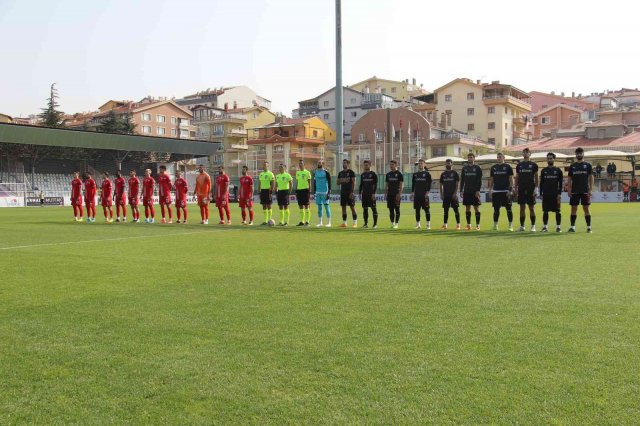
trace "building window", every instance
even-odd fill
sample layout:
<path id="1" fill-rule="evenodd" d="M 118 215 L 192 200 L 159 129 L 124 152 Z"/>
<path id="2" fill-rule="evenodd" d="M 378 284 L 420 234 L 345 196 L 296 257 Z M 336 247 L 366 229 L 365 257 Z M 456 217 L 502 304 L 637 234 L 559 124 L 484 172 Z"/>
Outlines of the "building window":
<path id="1" fill-rule="evenodd" d="M 157 115 L 157 122 L 160 123 L 165 123 L 166 121 L 166 117 L 163 115 Z"/>
<path id="2" fill-rule="evenodd" d="M 545 116 L 541 117 L 541 124 L 546 125 L 550 124 L 551 120 L 550 121 L 550 116 Z"/>
<path id="3" fill-rule="evenodd" d="M 145 134 L 151 134 L 151 126 L 142 126 L 142 133 Z"/>
<path id="4" fill-rule="evenodd" d="M 364 142 L 365 140 L 365 135 L 362 133 L 360 133 L 358 139 L 359 142 Z"/>
<path id="5" fill-rule="evenodd" d="M 145 121 L 151 121 L 151 114 L 146 113 L 142 113 L 142 120 Z"/>
<path id="6" fill-rule="evenodd" d="M 189 126 L 189 120 L 187 119 L 181 119 L 180 124 L 180 125 Z"/>
<path id="7" fill-rule="evenodd" d="M 470 116 L 474 115 L 474 108 L 467 108 L 467 115 Z"/>
<path id="8" fill-rule="evenodd" d="M 452 96 L 451 94 L 447 94 L 446 96 L 445 94 L 445 102 L 451 102 L 452 100 Z"/>
<path id="9" fill-rule="evenodd" d="M 489 122 L 488 125 L 488 129 L 495 129 L 496 125 L 495 127 L 495 122 Z"/>
<path id="10" fill-rule="evenodd" d="M 508 108 L 506 107 L 505 106 L 504 111 L 505 115 L 508 114 Z"/>
<path id="11" fill-rule="evenodd" d="M 474 100 L 474 93 L 472 92 L 468 92 L 467 95 L 467 100 Z"/>
<path id="12" fill-rule="evenodd" d="M 505 123 L 504 128 L 505 126 L 505 130 L 508 130 L 508 123 Z"/>
<path id="13" fill-rule="evenodd" d="M 467 130 L 469 131 L 473 131 L 475 130 L 475 126 L 474 123 L 468 123 Z"/>
<path id="14" fill-rule="evenodd" d="M 177 129 L 173 128 L 171 130 L 171 136 L 175 137 L 176 135 L 177 137 Z"/>
<path id="15" fill-rule="evenodd" d="M 488 143 L 492 145 L 495 145 L 496 142 L 495 138 L 488 138 Z"/>
<path id="16" fill-rule="evenodd" d="M 396 93 L 397 89 L 396 87 L 392 87 L 391 89 L 391 93 Z"/>
<path id="17" fill-rule="evenodd" d="M 351 113 L 351 117 L 355 118 L 356 116 L 357 118 L 357 113 L 356 111 L 352 111 Z"/>
<path id="18" fill-rule="evenodd" d="M 165 135 L 166 133 L 166 129 L 163 127 L 158 127 L 157 130 L 157 134 L 160 135 Z"/>
<path id="19" fill-rule="evenodd" d="M 181 130 L 180 133 L 180 138 L 181 138 L 185 139 L 189 137 L 189 132 L 186 130 Z"/>
<path id="20" fill-rule="evenodd" d="M 508 144 L 508 138 L 505 138 L 504 142 L 504 146 L 507 146 Z"/>
<path id="21" fill-rule="evenodd" d="M 318 132 L 317 130 L 313 130 L 312 134 L 314 138 L 317 138 L 318 136 Z"/>
<path id="22" fill-rule="evenodd" d="M 355 98 L 351 98 L 350 101 L 351 105 L 355 105 L 357 103 L 357 99 Z"/>
<path id="23" fill-rule="evenodd" d="M 329 114 L 325 113 L 324 115 L 323 113 L 323 118 L 324 120 L 328 120 L 329 118 Z"/>
<path id="24" fill-rule="evenodd" d="M 433 146 L 431 150 L 432 150 L 432 157 L 437 157 L 446 156 L 446 147 L 444 146 Z"/>
<path id="25" fill-rule="evenodd" d="M 488 106 L 488 113 L 491 114 L 495 113 L 495 108 L 494 106 L 490 106 L 489 108 Z"/>
<path id="26" fill-rule="evenodd" d="M 381 93 L 384 94 L 386 93 L 386 88 L 381 88 Z"/>
<path id="27" fill-rule="evenodd" d="M 324 101 L 323 104 L 324 107 L 328 107 L 329 105 L 329 101 Z"/>
<path id="28" fill-rule="evenodd" d="M 275 145 L 274 148 L 274 152 L 278 153 L 282 153 L 284 150 L 284 149 L 283 145 Z"/>
<path id="29" fill-rule="evenodd" d="M 173 117 L 172 115 L 171 119 L 171 123 L 172 125 L 176 125 L 178 124 L 178 120 L 177 117 Z"/>
<path id="30" fill-rule="evenodd" d="M 257 113 L 255 112 L 254 111 L 252 116 L 254 120 L 255 119 L 257 118 Z"/>

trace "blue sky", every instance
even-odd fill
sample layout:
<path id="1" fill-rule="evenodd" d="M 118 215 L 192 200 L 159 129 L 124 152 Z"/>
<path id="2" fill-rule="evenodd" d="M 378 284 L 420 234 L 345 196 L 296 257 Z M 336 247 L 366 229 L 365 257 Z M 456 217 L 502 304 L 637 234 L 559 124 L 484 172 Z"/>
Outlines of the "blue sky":
<path id="1" fill-rule="evenodd" d="M 315 96 L 334 85 L 334 0 L 181 0 L 62 0 L 0 0 L 0 111 L 15 116 L 38 112 L 45 101 L 50 83 L 57 82 L 64 112 L 92 111 L 108 99 L 139 99 L 147 95 L 177 97 L 210 87 L 245 84 L 273 101 L 273 109 L 289 114 L 297 101 Z M 415 78 L 430 90 L 458 77 L 506 82 L 527 90 L 586 93 L 599 90 L 640 86 L 637 70 L 637 7 L 631 1 L 543 0 L 524 2 L 497 0 L 450 0 L 439 2 L 423 0 L 343 0 L 344 83 L 354 83 L 373 75 L 393 79 Z"/>

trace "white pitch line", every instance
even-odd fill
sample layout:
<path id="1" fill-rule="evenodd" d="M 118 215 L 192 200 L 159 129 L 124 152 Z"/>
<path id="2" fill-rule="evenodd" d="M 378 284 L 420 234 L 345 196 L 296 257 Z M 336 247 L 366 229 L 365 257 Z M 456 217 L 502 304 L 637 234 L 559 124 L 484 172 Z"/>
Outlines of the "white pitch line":
<path id="1" fill-rule="evenodd" d="M 166 234 L 147 235 L 115 238 L 111 238 L 87 240 L 73 241 L 27 245 L 4 247 L 0 247 L 0 250 L 8 250 L 54 246 L 101 242 L 118 241 L 149 238 L 179 236 L 206 233 L 235 231 L 232 229 L 219 229 L 217 230 L 206 230 L 189 232 Z"/>

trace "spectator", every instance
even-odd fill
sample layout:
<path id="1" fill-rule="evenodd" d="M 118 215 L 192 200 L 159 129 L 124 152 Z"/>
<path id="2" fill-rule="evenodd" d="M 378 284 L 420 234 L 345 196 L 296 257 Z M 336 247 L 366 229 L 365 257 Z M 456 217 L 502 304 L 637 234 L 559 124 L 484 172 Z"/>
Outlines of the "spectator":
<path id="1" fill-rule="evenodd" d="M 623 191 L 623 202 L 629 202 L 629 199 L 630 185 L 625 182 L 620 181 L 621 185 L 622 183 Z"/>
<path id="2" fill-rule="evenodd" d="M 630 199 L 632 201 L 638 201 L 638 181 L 636 177 L 634 177 L 631 184 Z"/>
<path id="3" fill-rule="evenodd" d="M 601 177 L 601 173 L 603 169 L 600 163 L 598 163 L 595 169 L 596 174 L 596 178 L 600 178 Z"/>
<path id="4" fill-rule="evenodd" d="M 611 165 L 612 170 L 612 174 L 611 178 L 615 178 L 615 175 L 617 168 L 615 164 L 615 163 L 612 162 Z"/>

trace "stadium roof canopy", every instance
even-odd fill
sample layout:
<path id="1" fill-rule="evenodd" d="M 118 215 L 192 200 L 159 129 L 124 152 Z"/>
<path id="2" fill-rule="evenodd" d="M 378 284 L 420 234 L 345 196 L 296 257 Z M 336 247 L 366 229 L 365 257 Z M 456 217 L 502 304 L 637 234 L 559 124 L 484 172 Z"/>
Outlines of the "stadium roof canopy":
<path id="1" fill-rule="evenodd" d="M 445 156 L 440 156 L 442 157 L 436 157 L 426 160 L 425 163 L 432 164 L 442 163 L 444 164 L 445 163 L 447 159 L 451 159 L 453 163 L 463 163 L 467 161 L 468 160 L 458 157 L 452 157 L 454 156 L 449 157 Z"/>
<path id="2" fill-rule="evenodd" d="M 216 154 L 221 144 L 217 143 L 171 138 L 164 138 L 148 136 L 113 134 L 80 130 L 60 129 L 4 123 L 0 123 L 0 143 L 44 146 L 66 148 L 76 148 L 117 151 L 160 152 L 196 157 L 210 156 Z"/>
<path id="3" fill-rule="evenodd" d="M 584 158 L 593 158 L 614 159 L 627 159 L 632 154 L 620 151 L 614 150 L 609 150 L 604 149 L 600 150 L 593 150 L 584 152 Z"/>
<path id="4" fill-rule="evenodd" d="M 532 160 L 546 160 L 547 154 L 547 152 L 538 152 L 530 154 L 530 158 Z M 572 157 L 568 155 L 560 153 L 556 153 L 554 152 L 555 155 L 557 160 L 567 159 Z M 522 159 L 525 157 L 519 156 L 521 157 L 517 157 L 518 159 Z M 553 152 L 553 150 L 550 151 Z"/>
<path id="5" fill-rule="evenodd" d="M 497 153 L 489 153 L 491 154 L 486 154 L 478 156 L 475 158 L 476 162 L 495 161 L 497 160 Z M 511 161 L 516 159 L 517 158 L 506 154 L 503 154 L 506 161 Z"/>

